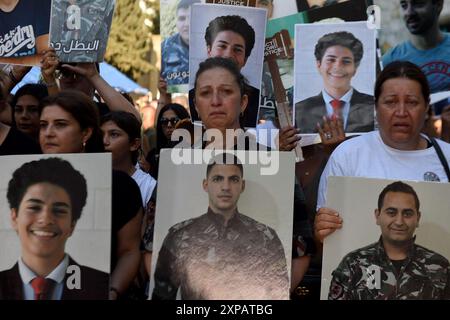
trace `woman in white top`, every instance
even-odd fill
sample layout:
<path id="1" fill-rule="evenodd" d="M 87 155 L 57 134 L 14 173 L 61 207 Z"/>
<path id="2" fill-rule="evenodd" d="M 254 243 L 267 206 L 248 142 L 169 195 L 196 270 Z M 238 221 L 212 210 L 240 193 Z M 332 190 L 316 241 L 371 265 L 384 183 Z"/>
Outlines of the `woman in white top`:
<path id="1" fill-rule="evenodd" d="M 337 211 L 326 207 L 326 189 L 329 176 L 345 176 L 409 180 L 420 180 L 442 182 L 448 182 L 449 178 L 444 169 L 444 163 L 448 164 L 450 157 L 450 144 L 439 140 L 437 144 L 442 150 L 445 163 L 439 159 L 436 149 L 428 138 L 421 133 L 429 106 L 429 97 L 430 89 L 426 78 L 418 66 L 402 60 L 390 64 L 380 73 L 375 85 L 375 95 L 377 118 L 379 130 L 346 141 L 339 145 L 332 154 L 325 168 L 320 181 L 317 206 L 318 210 L 315 218 L 314 229 L 316 238 L 322 242 L 325 237 L 342 227 L 342 219 Z"/>

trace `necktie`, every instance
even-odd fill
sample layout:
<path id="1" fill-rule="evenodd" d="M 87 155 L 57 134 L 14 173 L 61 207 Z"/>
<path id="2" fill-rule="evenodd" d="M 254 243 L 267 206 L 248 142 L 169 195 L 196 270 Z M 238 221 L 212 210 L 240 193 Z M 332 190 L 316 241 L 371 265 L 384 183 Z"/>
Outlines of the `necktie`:
<path id="1" fill-rule="evenodd" d="M 341 110 L 343 106 L 344 102 L 340 100 L 334 99 L 330 101 L 330 103 L 333 109 L 333 116 L 341 116 Z"/>
<path id="2" fill-rule="evenodd" d="M 36 277 L 31 281 L 31 285 L 34 291 L 34 299 L 37 300 L 48 300 L 49 298 L 49 294 L 51 291 L 53 283 L 53 280 L 44 278 L 42 277 Z"/>

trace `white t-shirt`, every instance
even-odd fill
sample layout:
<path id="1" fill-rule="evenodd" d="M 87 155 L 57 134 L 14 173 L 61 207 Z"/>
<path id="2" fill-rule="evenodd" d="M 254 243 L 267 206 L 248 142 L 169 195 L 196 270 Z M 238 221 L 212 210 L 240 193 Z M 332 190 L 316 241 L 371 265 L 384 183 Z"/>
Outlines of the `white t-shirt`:
<path id="1" fill-rule="evenodd" d="M 146 173 L 139 168 L 136 168 L 136 170 L 132 176 L 132 177 L 136 182 L 138 185 L 140 189 L 141 195 L 143 202 L 143 207 L 146 208 L 148 201 L 149 201 L 157 182 L 150 174 Z"/>
<path id="2" fill-rule="evenodd" d="M 332 154 L 321 176 L 318 193 L 317 208 L 326 207 L 326 197 L 327 181 L 329 176 L 342 176 L 387 179 L 411 180 L 416 181 L 436 181 L 447 182 L 448 179 L 443 166 L 439 159 L 434 147 L 421 150 L 405 151 L 394 149 L 384 144 L 380 136 L 379 131 L 373 131 L 360 136 L 346 141 L 339 145 Z M 447 161 L 450 161 L 450 144 L 437 139 L 438 142 Z"/>

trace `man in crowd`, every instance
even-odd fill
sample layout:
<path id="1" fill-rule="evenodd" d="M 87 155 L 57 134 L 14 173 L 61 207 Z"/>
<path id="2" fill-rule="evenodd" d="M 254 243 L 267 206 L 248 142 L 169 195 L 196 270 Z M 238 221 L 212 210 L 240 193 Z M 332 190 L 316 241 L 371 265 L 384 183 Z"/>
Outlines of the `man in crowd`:
<path id="1" fill-rule="evenodd" d="M 205 33 L 205 38 L 208 57 L 221 57 L 228 58 L 234 61 L 241 70 L 245 66 L 255 44 L 255 32 L 252 26 L 242 17 L 234 15 L 228 16 L 220 16 L 210 21 Z M 244 90 L 248 97 L 248 104 L 242 115 L 241 122 L 247 127 L 255 127 L 259 108 L 259 100 L 260 90 L 246 83 Z M 192 120 L 200 120 L 195 109 L 194 94 L 193 90 L 189 90 L 189 101 Z"/>
<path id="2" fill-rule="evenodd" d="M 419 66 L 427 77 L 430 87 L 432 93 L 450 90 L 450 34 L 440 31 L 438 20 L 443 7 L 443 0 L 425 0 L 421 1 L 411 0 L 400 0 L 400 6 L 404 21 L 409 33 L 409 40 L 402 43 L 394 47 L 383 56 L 382 60 L 384 68 L 388 64 L 394 61 L 399 60 L 409 61 Z"/>

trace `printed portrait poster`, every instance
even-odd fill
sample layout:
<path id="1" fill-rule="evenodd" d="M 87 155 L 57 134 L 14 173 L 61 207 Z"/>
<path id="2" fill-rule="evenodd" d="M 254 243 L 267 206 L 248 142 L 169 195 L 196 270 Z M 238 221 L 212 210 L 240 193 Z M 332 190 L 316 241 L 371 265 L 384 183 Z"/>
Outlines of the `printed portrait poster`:
<path id="1" fill-rule="evenodd" d="M 294 14 L 298 12 L 296 5 L 295 0 L 273 0 L 273 11 L 272 16 L 269 16 L 268 19 L 274 19 L 283 17 L 288 16 Z M 270 0 L 266 0 L 266 2 L 270 2 Z M 261 1 L 259 2 L 263 2 L 265 0 Z"/>
<path id="2" fill-rule="evenodd" d="M 292 240 L 294 169 L 295 159 L 291 153 L 239 151 L 235 154 L 243 166 L 243 176 L 234 164 L 215 164 L 206 178 L 207 165 L 213 155 L 221 155 L 223 151 L 184 149 L 183 157 L 189 155 L 199 164 L 188 164 L 188 161 L 180 162 L 181 149 L 164 149 L 161 154 L 160 168 L 159 193 L 155 217 L 155 226 L 151 281 L 149 295 L 155 298 L 217 300 L 226 299 L 247 300 L 288 299 Z M 225 226 L 225 217 L 230 209 L 233 213 Z"/>
<path id="3" fill-rule="evenodd" d="M 372 179 L 344 177 L 330 177 L 327 192 L 327 207 L 332 208 L 338 212 L 343 220 L 342 229 L 336 231 L 324 239 L 324 243 L 321 290 L 321 299 L 327 299 L 330 292 L 330 284 L 333 278 L 332 273 L 336 270 L 347 254 L 353 253 L 346 262 L 361 267 L 353 269 L 361 272 L 352 272 L 352 279 L 348 289 L 352 291 L 356 296 L 366 299 L 381 299 L 385 292 L 390 292 L 389 286 L 395 285 L 395 278 L 388 268 L 377 268 L 384 260 L 379 256 L 373 255 L 370 262 L 364 261 L 364 257 L 377 247 L 372 244 L 377 244 L 381 235 L 381 226 L 377 225 L 374 213 L 378 206 L 378 198 L 384 188 L 397 180 Z M 415 191 L 419 199 L 421 216 L 415 232 L 415 244 L 439 254 L 443 259 L 429 253 L 423 254 L 423 250 L 415 255 L 414 263 L 403 266 L 402 283 L 398 284 L 398 290 L 402 295 L 390 299 L 420 298 L 430 293 L 430 286 L 423 281 L 407 284 L 412 272 L 423 276 L 424 269 L 428 270 L 428 275 L 422 277 L 427 280 L 433 272 L 439 272 L 443 261 L 450 259 L 450 209 L 450 185 L 446 183 L 418 182 L 403 181 Z M 398 195 L 405 195 L 399 192 L 392 193 L 388 192 L 389 198 L 384 197 L 383 208 L 398 208 L 402 205 L 409 208 L 403 200 L 399 200 Z M 395 232 L 400 235 L 412 227 L 406 227 L 406 223 L 398 223 L 394 225 L 384 222 L 391 227 L 391 236 L 395 241 Z M 342 298 L 344 290 L 341 286 L 334 284 L 330 296 L 335 299 Z M 428 299 L 439 299 L 438 296 L 425 296 Z M 339 271 L 345 272 L 346 268 L 341 267 Z M 419 266 L 417 271 L 414 265 Z M 434 262 L 429 263 L 434 257 Z M 425 288 L 426 292 L 419 288 Z"/>
<path id="4" fill-rule="evenodd" d="M 279 89 L 284 92 L 285 99 L 292 106 L 293 102 L 294 76 L 294 56 L 295 30 L 295 24 L 305 23 L 322 22 L 332 23 L 348 21 L 362 21 L 367 19 L 366 11 L 367 7 L 365 0 L 351 0 L 304 11 L 291 15 L 273 19 L 268 21 L 266 32 L 266 47 L 261 92 L 261 104 L 258 117 L 258 124 L 269 121 L 273 122 L 276 115 L 275 107 L 277 103 L 275 98 L 274 79 L 278 75 L 273 75 L 269 65 L 271 57 L 275 59 L 277 67 L 281 81 L 283 88 Z M 283 39 L 282 43 L 287 46 L 292 53 L 287 52 L 282 54 L 277 53 L 278 48 L 282 48 L 279 40 L 274 41 L 274 37 L 280 39 L 283 33 L 290 38 L 290 43 Z M 303 139 L 299 141 L 302 146 L 320 142 L 320 137 L 312 136 L 303 136 Z M 292 119 L 292 107 L 290 112 L 290 119 Z M 276 3 L 274 3 L 274 9 L 276 9 Z"/>
<path id="5" fill-rule="evenodd" d="M 246 46 L 244 35 L 255 33 L 255 40 L 251 51 L 243 52 L 242 55 L 249 54 L 248 58 L 242 57 L 238 58 L 238 65 L 242 74 L 247 80 L 247 85 L 245 90 L 249 97 L 249 103 L 243 114 L 242 118 L 245 127 L 255 127 L 258 113 L 263 62 L 267 9 L 238 6 L 207 4 L 194 4 L 191 8 L 190 51 L 189 60 L 190 72 L 191 76 L 189 82 L 189 100 L 191 115 L 193 121 L 199 121 L 198 115 L 194 105 L 194 89 L 195 75 L 201 62 L 205 60 L 209 57 L 218 56 L 223 56 L 228 57 L 227 50 L 219 50 L 219 44 L 222 48 L 222 40 L 231 41 L 234 47 L 239 47 L 241 48 Z M 215 37 L 211 41 L 211 50 L 209 51 L 205 39 L 205 35 L 207 28 L 210 23 L 217 28 L 223 28 L 218 22 L 221 17 L 226 21 L 233 21 L 234 25 L 237 23 L 243 24 L 238 28 L 241 34 L 225 30 L 217 32 Z M 238 16 L 240 22 L 236 22 L 237 19 L 230 16 Z"/>
<path id="6" fill-rule="evenodd" d="M 160 21 L 161 45 L 161 76 L 167 83 L 167 89 L 169 93 L 188 93 L 189 75 L 189 42 L 190 9 L 192 4 L 197 3 L 204 3 L 204 0 L 160 0 Z"/>
<path id="7" fill-rule="evenodd" d="M 384 68 L 390 63 L 396 60 L 400 60 L 409 61 L 419 66 L 427 78 L 430 88 L 431 94 L 450 90 L 450 43 L 448 39 L 450 8 L 450 1 L 442 1 L 442 6 L 439 13 L 438 26 L 437 26 L 444 35 L 444 39 L 430 49 L 422 51 L 410 42 L 411 36 L 417 34 L 423 34 L 422 25 L 417 26 L 412 18 L 418 16 L 410 14 L 413 12 L 417 14 L 422 8 L 418 4 L 429 5 L 429 1 L 419 2 L 412 2 L 411 7 L 416 8 L 412 11 L 402 9 L 403 2 L 399 1 L 386 1 L 374 0 L 374 4 L 379 8 L 380 20 L 380 28 L 378 31 L 378 39 L 380 50 L 382 54 L 382 67 Z M 430 19 L 433 19 L 435 13 L 430 13 Z"/>
<path id="8" fill-rule="evenodd" d="M 294 124 L 305 134 L 317 133 L 317 123 L 322 123 L 325 115 L 332 117 L 338 116 L 343 120 L 344 131 L 348 134 L 367 132 L 374 130 L 374 107 L 373 88 L 376 77 L 376 45 L 375 30 L 367 28 L 367 22 L 326 23 L 302 24 L 296 25 L 295 43 L 294 84 L 294 104 L 293 108 Z"/>
<path id="9" fill-rule="evenodd" d="M 32 258 L 36 255 L 41 258 L 43 254 L 57 263 L 44 277 L 54 280 L 55 288 L 48 296 L 36 299 L 55 300 L 108 300 L 109 288 L 111 234 L 111 155 L 106 153 L 100 154 L 74 154 L 5 156 L 1 157 L 0 176 L 0 300 L 33 300 L 33 280 L 43 267 L 39 263 L 40 259 Z M 9 205 L 14 206 L 18 203 L 18 209 L 11 209 Z M 25 281 L 24 290 L 15 288 L 22 288 Z"/>
<path id="10" fill-rule="evenodd" d="M 55 49 L 60 61 L 67 63 L 73 63 L 102 62 L 106 51 L 108 39 L 114 11 L 115 0 L 52 0 L 50 32 L 50 40 L 51 44 Z"/>
<path id="11" fill-rule="evenodd" d="M 0 63 L 9 64 L 34 65 L 39 65 L 41 58 L 38 56 L 49 47 L 49 28 L 51 5 L 52 0 L 17 0 L 12 8 L 8 3 L 12 1 L 2 1 L 0 4 Z"/>

